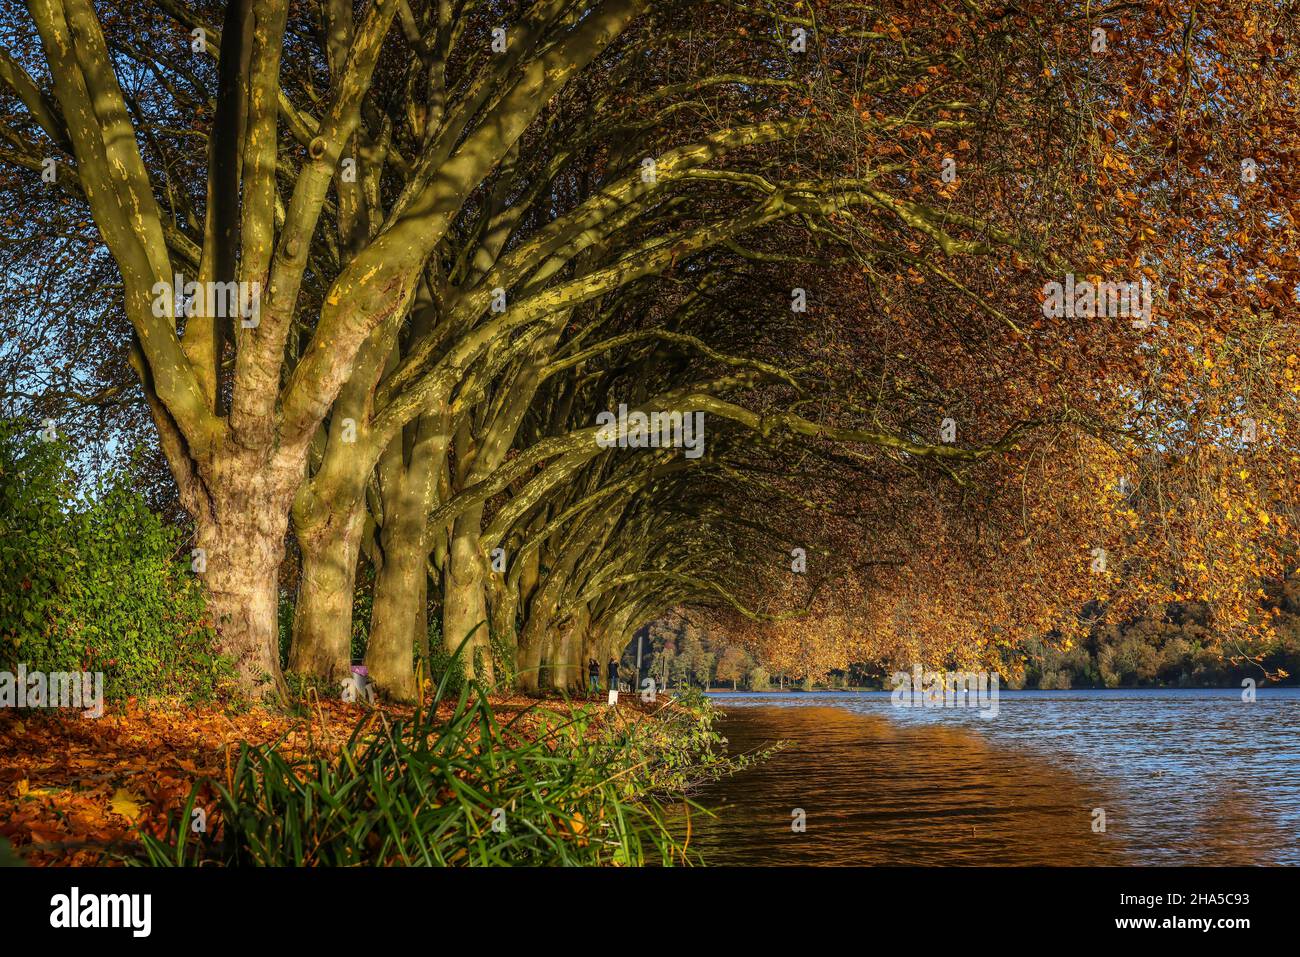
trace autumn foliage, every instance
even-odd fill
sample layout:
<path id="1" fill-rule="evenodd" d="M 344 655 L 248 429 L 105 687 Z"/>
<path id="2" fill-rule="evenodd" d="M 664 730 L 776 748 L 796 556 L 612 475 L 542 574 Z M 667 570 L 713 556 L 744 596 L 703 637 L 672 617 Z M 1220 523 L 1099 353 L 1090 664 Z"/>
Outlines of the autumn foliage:
<path id="1" fill-rule="evenodd" d="M 39 0 L 28 18 L 6 13 L 0 91 L 6 317 L 14 412 L 36 422 L 48 414 L 87 444 L 104 428 L 148 445 L 153 463 L 137 472 L 159 505 L 194 530 L 219 652 L 234 664 L 243 697 L 284 694 L 283 670 L 335 684 L 350 668 L 354 620 L 364 619 L 366 664 L 386 695 L 416 701 L 431 634 L 476 677 L 529 691 L 580 687 L 582 662 L 617 655 L 637 629 L 674 607 L 696 610 L 773 670 L 814 674 L 868 660 L 1018 667 L 1027 641 L 1067 650 L 1095 628 L 1197 604 L 1219 644 L 1245 656 L 1272 632 L 1275 608 L 1260 598 L 1295 570 L 1300 343 L 1297 321 L 1297 26 L 1281 9 L 1189 0 L 1101 6 L 1068 2 L 602 2 L 523 5 L 200 3 Z M 260 323 L 148 310 L 149 291 L 178 272 L 213 281 L 266 282 Z M 619 407 L 706 417 L 706 452 L 597 445 L 597 415 Z M 282 619 L 292 633 L 287 663 L 278 654 Z M 58 156 L 62 178 L 45 182 L 46 156 Z"/>

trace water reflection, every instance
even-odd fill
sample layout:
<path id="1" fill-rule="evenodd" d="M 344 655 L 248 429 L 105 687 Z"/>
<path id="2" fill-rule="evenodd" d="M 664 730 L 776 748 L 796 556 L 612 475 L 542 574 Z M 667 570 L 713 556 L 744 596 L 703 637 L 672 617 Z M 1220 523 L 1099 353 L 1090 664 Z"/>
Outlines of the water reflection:
<path id="1" fill-rule="evenodd" d="M 728 714 L 722 725 L 734 751 L 749 751 L 783 738 L 791 745 L 761 766 L 711 786 L 699 795 L 700 802 L 719 811 L 716 819 L 691 815 L 691 847 L 715 864 L 863 864 L 1066 865 L 1168 863 L 1215 864 L 1300 863 L 1300 744 L 1295 733 L 1300 697 L 1276 691 L 1245 707 L 1236 695 L 1211 692 L 1002 693 L 1000 717 L 986 722 L 968 710 L 890 708 L 888 695 L 718 696 Z M 799 807 L 807 814 L 804 834 L 791 830 L 792 812 Z M 1106 808 L 1106 833 L 1093 831 L 1094 808 Z"/>

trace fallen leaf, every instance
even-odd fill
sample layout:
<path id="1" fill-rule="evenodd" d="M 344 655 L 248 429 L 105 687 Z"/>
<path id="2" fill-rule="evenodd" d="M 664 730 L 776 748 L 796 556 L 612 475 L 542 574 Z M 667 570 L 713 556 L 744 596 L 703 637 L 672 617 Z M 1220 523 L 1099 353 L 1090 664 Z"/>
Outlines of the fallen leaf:
<path id="1" fill-rule="evenodd" d="M 110 800 L 110 810 L 133 821 L 141 815 L 142 805 L 137 796 L 123 788 L 117 788 Z"/>

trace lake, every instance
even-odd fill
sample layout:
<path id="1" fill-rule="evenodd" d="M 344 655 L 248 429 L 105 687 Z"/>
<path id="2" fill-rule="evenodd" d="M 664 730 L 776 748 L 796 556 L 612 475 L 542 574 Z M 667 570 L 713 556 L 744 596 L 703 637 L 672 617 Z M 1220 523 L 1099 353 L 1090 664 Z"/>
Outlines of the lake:
<path id="1" fill-rule="evenodd" d="M 753 769 L 705 787 L 695 799 L 718 816 L 690 815 L 690 847 L 711 864 L 1075 865 L 1096 864 L 1299 864 L 1300 848 L 1300 688 L 1261 689 L 1254 703 L 1242 702 L 1240 689 L 1001 691 L 996 716 L 984 717 L 974 708 L 894 707 L 889 692 L 710 694 L 726 715 L 720 725 L 733 753 L 751 751 L 782 739 L 790 745 Z M 805 829 L 796 831 L 800 809 Z"/>

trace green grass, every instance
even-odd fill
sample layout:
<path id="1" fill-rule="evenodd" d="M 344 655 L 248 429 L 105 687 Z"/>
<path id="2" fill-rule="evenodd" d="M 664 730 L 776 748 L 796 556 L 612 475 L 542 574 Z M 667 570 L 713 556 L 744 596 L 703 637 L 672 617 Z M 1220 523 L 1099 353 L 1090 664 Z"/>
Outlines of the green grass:
<path id="1" fill-rule="evenodd" d="M 206 833 L 191 833 L 191 812 L 204 783 L 197 784 L 166 840 L 143 836 L 143 854 L 131 862 L 159 866 L 553 865 L 666 864 L 694 862 L 665 824 L 662 785 L 689 777 L 690 751 L 702 755 L 701 766 L 716 774 L 726 762 L 709 751 L 716 735 L 685 742 L 675 729 L 650 734 L 638 725 L 588 730 L 594 715 L 582 709 L 573 715 L 531 709 L 527 728 L 519 715 L 503 724 L 475 683 L 462 688 L 450 718 L 436 718 L 437 702 L 408 721 L 391 722 L 380 712 L 360 721 L 337 757 L 289 760 L 273 745 L 243 745 L 227 781 L 211 781 L 216 803 Z M 493 829 L 493 810 L 503 816 L 504 829 Z"/>

